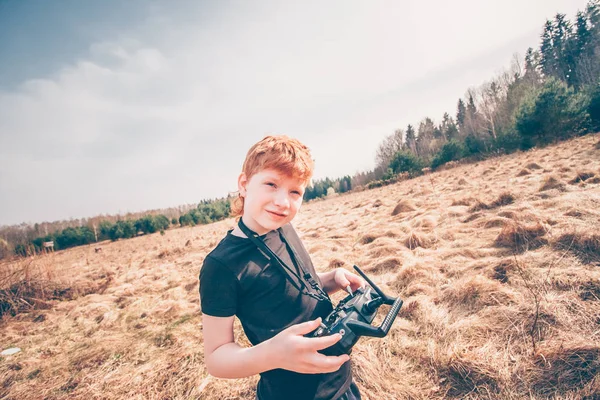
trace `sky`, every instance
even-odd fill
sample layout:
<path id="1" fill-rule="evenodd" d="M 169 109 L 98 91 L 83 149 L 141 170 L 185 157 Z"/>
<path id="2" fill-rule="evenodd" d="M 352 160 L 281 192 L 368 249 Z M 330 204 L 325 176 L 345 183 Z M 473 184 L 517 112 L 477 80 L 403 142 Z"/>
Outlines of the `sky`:
<path id="1" fill-rule="evenodd" d="M 445 111 L 454 116 L 458 99 L 509 67 L 515 53 L 522 57 L 528 47 L 538 48 L 543 23 L 560 11 L 573 21 L 577 11 L 585 9 L 586 0 L 520 0 L 392 1 L 374 0 L 290 1 L 184 1 L 0 0 L 0 226 L 132 212 L 196 203 L 203 199 L 219 198 L 237 190 L 237 178 L 248 148 L 268 134 L 285 134 L 299 139 L 309 147 L 315 160 L 315 179 L 334 178 L 374 169 L 377 146 L 396 130 L 430 117 L 439 123 Z"/>

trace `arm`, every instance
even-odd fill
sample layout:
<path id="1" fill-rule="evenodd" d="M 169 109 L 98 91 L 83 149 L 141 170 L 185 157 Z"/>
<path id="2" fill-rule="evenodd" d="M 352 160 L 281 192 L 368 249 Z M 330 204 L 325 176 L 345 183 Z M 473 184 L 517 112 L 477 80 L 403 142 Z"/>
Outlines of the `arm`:
<path id="1" fill-rule="evenodd" d="M 366 283 L 363 278 L 343 268 L 335 268 L 337 269 L 323 273 L 316 273 L 323 284 L 323 288 L 328 294 L 332 294 L 342 289 L 346 290 L 346 286 L 350 286 L 352 291 L 356 290 L 360 287 L 364 287 Z"/>
<path id="2" fill-rule="evenodd" d="M 311 332 L 319 326 L 321 318 L 311 321 L 291 326 L 272 338 L 256 346 L 244 349 L 234 342 L 233 327 L 234 317 L 215 317 L 204 314 L 203 319 L 203 330 L 205 354 L 205 362 L 209 373 L 215 377 L 224 378 L 242 378 L 277 368 L 281 368 L 302 373 L 323 373 L 336 371 L 349 359 L 349 355 L 333 356 L 326 356 L 316 352 L 331 346 L 341 339 L 340 334 L 316 338 L 305 338 L 304 334 Z"/>
<path id="3" fill-rule="evenodd" d="M 215 377 L 226 378 L 240 378 L 255 375 L 273 368 L 268 361 L 270 357 L 267 354 L 268 346 L 265 346 L 266 341 L 256 346 L 248 348 L 243 348 L 234 342 L 233 327 L 234 317 L 216 317 L 203 314 L 203 330 L 205 357 L 205 362 L 209 373 Z"/>

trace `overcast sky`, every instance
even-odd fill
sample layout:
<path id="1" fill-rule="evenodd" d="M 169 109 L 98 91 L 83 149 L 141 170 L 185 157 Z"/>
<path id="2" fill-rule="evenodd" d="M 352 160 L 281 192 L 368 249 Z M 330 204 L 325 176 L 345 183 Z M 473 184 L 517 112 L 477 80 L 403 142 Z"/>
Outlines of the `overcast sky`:
<path id="1" fill-rule="evenodd" d="M 544 21 L 560 11 L 573 21 L 576 11 L 585 9 L 586 0 L 536 0 L 376 1 L 372 0 L 308 1 L 235 1 L 0 0 L 0 225 L 86 217 L 175 206 L 221 196 L 236 190 L 236 179 L 248 148 L 267 134 L 286 134 L 298 138 L 311 148 L 316 163 L 315 178 L 338 177 L 374 168 L 375 149 L 387 135 L 429 116 L 438 122 L 445 111 L 454 116 L 458 98 L 509 66 L 513 53 L 524 54 L 529 45 L 537 49 Z"/>

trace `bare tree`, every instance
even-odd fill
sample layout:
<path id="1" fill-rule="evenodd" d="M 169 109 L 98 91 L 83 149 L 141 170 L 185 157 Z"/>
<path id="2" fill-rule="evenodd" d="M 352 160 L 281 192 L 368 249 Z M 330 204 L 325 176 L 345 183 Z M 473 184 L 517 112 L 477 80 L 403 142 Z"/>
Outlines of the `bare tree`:
<path id="1" fill-rule="evenodd" d="M 402 129 L 398 129 L 391 135 L 387 136 L 379 146 L 376 153 L 375 161 L 377 167 L 382 167 L 385 171 L 393 158 L 396 153 L 402 150 L 404 138 L 404 132 Z"/>

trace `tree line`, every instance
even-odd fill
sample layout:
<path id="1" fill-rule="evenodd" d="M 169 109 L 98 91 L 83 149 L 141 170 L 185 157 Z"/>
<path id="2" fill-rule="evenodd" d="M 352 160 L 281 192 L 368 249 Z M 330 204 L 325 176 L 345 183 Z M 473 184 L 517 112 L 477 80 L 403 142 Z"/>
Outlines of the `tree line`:
<path id="1" fill-rule="evenodd" d="M 555 141 L 600 130 L 600 3 L 596 0 L 591 0 L 584 11 L 578 11 L 574 22 L 569 21 L 564 14 L 557 14 L 553 20 L 547 20 L 543 28 L 539 49 L 528 48 L 523 63 L 516 56 L 509 69 L 475 89 L 469 89 L 464 98 L 458 98 L 455 116 L 445 113 L 437 125 L 431 117 L 426 117 L 417 124 L 397 130 L 380 144 L 376 153 L 377 179 L 389 180 L 401 173 L 412 175 L 419 174 L 423 168 L 429 167 L 435 169 L 446 163 L 468 157 L 480 157 L 495 153 L 508 153 L 519 149 L 524 150 Z"/>
<path id="2" fill-rule="evenodd" d="M 44 243 L 53 241 L 54 250 L 60 250 L 107 240 L 115 241 L 121 239 L 126 239 L 141 235 L 162 232 L 174 226 L 192 226 L 200 224 L 206 224 L 228 218 L 230 213 L 229 198 L 224 199 L 202 200 L 197 206 L 191 208 L 185 206 L 181 208 L 188 210 L 177 217 L 170 210 L 171 218 L 164 214 L 149 214 L 143 215 L 136 219 L 129 218 L 112 217 L 104 219 L 96 217 L 85 220 L 77 220 L 76 225 L 58 229 L 55 222 L 53 231 L 51 223 L 37 224 L 30 226 L 26 224 L 10 227 L 4 227 L 2 233 L 5 238 L 0 239 L 0 260 L 13 254 L 21 256 L 27 256 L 39 253 L 44 251 Z M 45 229 L 46 233 L 40 235 Z"/>

